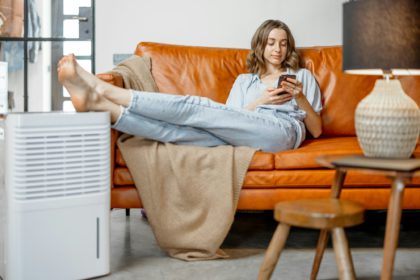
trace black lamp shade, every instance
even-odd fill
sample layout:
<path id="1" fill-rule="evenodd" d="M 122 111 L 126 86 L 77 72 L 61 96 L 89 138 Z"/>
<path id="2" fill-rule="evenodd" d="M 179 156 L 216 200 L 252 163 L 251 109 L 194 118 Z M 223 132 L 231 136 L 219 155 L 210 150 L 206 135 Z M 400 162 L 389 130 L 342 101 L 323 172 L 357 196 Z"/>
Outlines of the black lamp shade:
<path id="1" fill-rule="evenodd" d="M 389 71 L 392 69 L 420 69 L 420 0 L 354 0 L 343 4 L 343 70 L 355 70 L 378 69 Z"/>

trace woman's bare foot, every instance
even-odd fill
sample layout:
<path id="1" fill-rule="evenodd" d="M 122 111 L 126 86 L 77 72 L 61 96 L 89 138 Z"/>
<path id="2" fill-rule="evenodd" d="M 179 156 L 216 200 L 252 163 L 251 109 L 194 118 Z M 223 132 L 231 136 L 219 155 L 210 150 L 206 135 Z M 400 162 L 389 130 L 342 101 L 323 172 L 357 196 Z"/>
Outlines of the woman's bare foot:
<path id="1" fill-rule="evenodd" d="M 84 70 L 77 62 L 73 54 L 65 56 L 59 61 L 57 70 L 58 72 L 58 80 L 68 91 L 71 97 L 71 100 L 77 112 L 94 111 L 104 111 L 99 107 L 104 101 L 104 97 L 101 96 L 101 87 L 98 85 L 102 82 L 92 74 Z"/>

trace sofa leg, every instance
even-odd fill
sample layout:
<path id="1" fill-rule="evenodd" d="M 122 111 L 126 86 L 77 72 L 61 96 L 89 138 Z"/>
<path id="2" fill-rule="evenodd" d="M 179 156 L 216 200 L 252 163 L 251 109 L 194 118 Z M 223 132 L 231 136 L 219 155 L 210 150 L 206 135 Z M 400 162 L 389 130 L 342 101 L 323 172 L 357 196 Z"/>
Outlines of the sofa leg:
<path id="1" fill-rule="evenodd" d="M 126 213 L 126 216 L 130 216 L 130 209 L 128 208 L 125 209 Z"/>

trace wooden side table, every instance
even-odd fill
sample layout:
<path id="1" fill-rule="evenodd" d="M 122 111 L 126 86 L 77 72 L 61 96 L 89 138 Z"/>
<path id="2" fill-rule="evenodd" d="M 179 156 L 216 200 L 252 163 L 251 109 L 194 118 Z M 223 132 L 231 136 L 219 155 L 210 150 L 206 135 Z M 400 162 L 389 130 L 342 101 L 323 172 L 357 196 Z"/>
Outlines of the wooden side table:
<path id="1" fill-rule="evenodd" d="M 325 156 L 317 159 L 320 164 L 325 167 L 334 168 L 336 172 L 331 191 L 339 196 L 342 188 L 347 171 L 352 170 L 356 170 L 364 172 L 380 174 L 387 176 L 392 180 L 391 188 L 391 192 L 388 209 L 384 247 L 383 265 L 381 275 L 381 280 L 392 278 L 396 249 L 398 245 L 398 240 L 400 228 L 400 224 L 405 184 L 411 182 L 412 178 L 420 175 L 420 159 L 386 159 L 370 158 L 362 156 L 351 156 L 345 157 L 329 156 Z"/>
<path id="2" fill-rule="evenodd" d="M 322 199 L 305 199 L 281 202 L 277 203 L 274 212 L 274 217 L 279 223 L 273 235 L 266 253 L 258 275 L 258 280 L 269 280 L 273 272 L 285 245 L 291 226 L 315 229 L 320 229 L 321 232 L 317 248 L 310 279 L 315 280 L 321 263 L 322 255 L 325 249 L 324 238 L 331 234 L 333 242 L 333 248 L 335 253 L 337 266 L 340 280 L 352 280 L 356 278 L 351 255 L 344 229 L 348 227 L 360 224 L 364 221 L 364 208 L 355 202 L 342 200 L 335 198 L 326 198 Z"/>

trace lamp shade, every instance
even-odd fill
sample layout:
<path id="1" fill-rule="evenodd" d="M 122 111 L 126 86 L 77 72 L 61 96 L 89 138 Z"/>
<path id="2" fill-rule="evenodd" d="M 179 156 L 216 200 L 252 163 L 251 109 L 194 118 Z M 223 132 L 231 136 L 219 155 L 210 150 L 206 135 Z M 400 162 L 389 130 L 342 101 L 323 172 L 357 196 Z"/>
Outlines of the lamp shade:
<path id="1" fill-rule="evenodd" d="M 350 73 L 363 74 L 371 74 L 382 75 L 382 71 L 391 72 L 398 75 L 404 74 L 409 75 L 420 75 L 420 0 L 354 0 L 343 4 L 343 70 Z"/>

